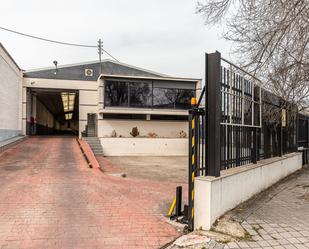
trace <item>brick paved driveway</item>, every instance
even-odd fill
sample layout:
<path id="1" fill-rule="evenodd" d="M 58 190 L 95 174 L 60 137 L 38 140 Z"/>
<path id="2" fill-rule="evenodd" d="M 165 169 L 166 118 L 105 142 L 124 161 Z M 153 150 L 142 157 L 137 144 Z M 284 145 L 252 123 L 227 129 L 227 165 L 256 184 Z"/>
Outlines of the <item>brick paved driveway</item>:
<path id="1" fill-rule="evenodd" d="M 213 248 L 245 248 L 286 249 L 305 248 L 309 248 L 309 169 L 307 168 L 291 176 L 255 198 L 229 213 L 235 220 L 239 221 L 244 228 L 253 236 L 251 241 L 232 242 L 225 245 L 216 244 Z"/>
<path id="2" fill-rule="evenodd" d="M 74 138 L 56 137 L 32 137 L 0 155 L 0 248 L 140 248 L 159 248 L 179 235 L 175 229 L 165 222 L 159 206 L 172 199 L 176 184 L 159 182 L 148 180 L 122 178 L 104 174 L 98 170 L 88 168 Z"/>

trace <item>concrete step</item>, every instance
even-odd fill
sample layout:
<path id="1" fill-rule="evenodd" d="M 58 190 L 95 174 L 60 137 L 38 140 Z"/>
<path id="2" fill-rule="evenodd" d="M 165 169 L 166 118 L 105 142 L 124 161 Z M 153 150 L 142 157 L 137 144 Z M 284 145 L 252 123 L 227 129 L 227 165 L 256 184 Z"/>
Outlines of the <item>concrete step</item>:
<path id="1" fill-rule="evenodd" d="M 92 149 L 102 149 L 102 146 L 100 145 L 94 145 L 90 143 L 91 144 L 88 143 Z"/>
<path id="2" fill-rule="evenodd" d="M 93 154 L 98 155 L 103 155 L 104 154 L 103 151 L 93 151 Z"/>
<path id="3" fill-rule="evenodd" d="M 84 140 L 87 141 L 89 143 L 90 143 L 94 145 L 101 145 L 101 142 L 100 141 L 88 140 Z"/>
<path id="4" fill-rule="evenodd" d="M 93 144 L 101 144 L 100 140 L 96 140 L 86 139 L 84 140 L 86 141 Z"/>
<path id="5" fill-rule="evenodd" d="M 101 149 L 95 149 L 91 148 L 93 152 L 103 152 L 103 150 Z"/>
<path id="6" fill-rule="evenodd" d="M 102 149 L 102 146 L 94 146 L 90 144 L 89 144 L 91 148 L 95 150 Z"/>
<path id="7" fill-rule="evenodd" d="M 94 150 L 102 150 L 102 147 L 100 146 L 91 146 L 90 144 L 91 149 Z"/>
<path id="8" fill-rule="evenodd" d="M 91 149 L 95 152 L 103 152 L 103 149 L 101 148 L 100 148 Z"/>
<path id="9" fill-rule="evenodd" d="M 95 156 L 102 155 L 104 156 L 104 153 L 102 152 L 93 152 L 93 153 Z"/>
<path id="10" fill-rule="evenodd" d="M 90 145 L 91 149 L 95 150 L 102 149 L 102 146 L 96 146 Z"/>
<path id="11" fill-rule="evenodd" d="M 94 136 L 89 137 L 85 137 L 85 139 L 99 140 L 98 137 L 97 137 L 93 135 Z M 89 133 L 88 134 L 89 136 Z"/>
<path id="12" fill-rule="evenodd" d="M 94 154 L 95 155 L 103 155 L 104 153 L 103 154 L 103 149 L 99 138 L 94 136 L 92 137 L 84 137 L 83 139 L 88 143 Z M 89 133 L 88 134 L 89 136 Z"/>

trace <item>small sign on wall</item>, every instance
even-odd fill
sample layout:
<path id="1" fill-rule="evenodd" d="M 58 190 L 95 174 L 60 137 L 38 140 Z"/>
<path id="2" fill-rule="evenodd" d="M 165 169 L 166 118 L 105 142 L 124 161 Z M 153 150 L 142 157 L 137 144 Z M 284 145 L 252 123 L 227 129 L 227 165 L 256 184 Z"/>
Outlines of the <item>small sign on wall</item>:
<path id="1" fill-rule="evenodd" d="M 91 69 L 85 69 L 85 76 L 92 77 L 93 75 L 93 70 Z"/>
<path id="2" fill-rule="evenodd" d="M 282 127 L 286 127 L 286 110 L 284 109 L 282 109 Z"/>

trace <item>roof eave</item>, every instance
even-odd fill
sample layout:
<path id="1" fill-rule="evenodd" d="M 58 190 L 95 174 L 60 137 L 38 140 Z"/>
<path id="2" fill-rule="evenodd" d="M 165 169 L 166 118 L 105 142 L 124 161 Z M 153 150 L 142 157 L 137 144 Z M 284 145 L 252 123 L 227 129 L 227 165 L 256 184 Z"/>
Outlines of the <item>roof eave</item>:
<path id="1" fill-rule="evenodd" d="M 98 79 L 107 78 L 119 78 L 142 79 L 155 80 L 153 79 L 160 80 L 177 81 L 195 82 L 201 81 L 202 79 L 191 78 L 173 77 L 159 77 L 141 76 L 133 76 L 115 75 L 101 74 Z"/>

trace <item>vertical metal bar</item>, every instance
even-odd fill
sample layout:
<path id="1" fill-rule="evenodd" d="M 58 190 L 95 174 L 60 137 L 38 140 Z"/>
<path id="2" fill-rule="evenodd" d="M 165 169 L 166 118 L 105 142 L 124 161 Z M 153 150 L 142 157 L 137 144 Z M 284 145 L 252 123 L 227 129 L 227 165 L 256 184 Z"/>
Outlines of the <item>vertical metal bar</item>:
<path id="1" fill-rule="evenodd" d="M 259 101 L 260 115 L 260 120 L 259 125 L 261 129 L 262 127 L 262 90 L 260 86 L 259 87 L 259 93 L 260 91 L 259 97 Z"/>
<path id="2" fill-rule="evenodd" d="M 308 149 L 309 147 L 309 119 L 307 118 L 306 119 L 307 134 L 307 138 L 306 145 Z"/>
<path id="3" fill-rule="evenodd" d="M 232 100 L 231 113 L 231 123 L 234 123 L 235 115 L 235 101 L 234 90 L 233 90 L 235 86 L 235 72 L 233 72 L 232 75 L 231 89 L 230 90 Z M 234 126 L 231 126 L 231 156 L 232 154 L 231 161 L 231 165 L 233 168 L 234 164 L 235 153 L 234 148 L 234 139 L 235 141 L 234 134 Z M 232 65 L 230 65 L 231 71 L 232 69 Z"/>
<path id="4" fill-rule="evenodd" d="M 279 131 L 279 140 L 278 138 L 279 142 L 279 147 L 278 145 L 279 149 L 279 156 L 282 157 L 283 155 L 283 129 L 282 124 L 280 124 Z"/>
<path id="5" fill-rule="evenodd" d="M 200 128 L 201 126 L 200 121 L 200 117 L 199 112 L 195 120 L 196 123 L 195 124 L 196 129 L 195 130 L 195 138 L 196 157 L 195 172 L 195 176 L 200 176 L 201 172 L 200 173 L 201 164 L 200 160 L 201 160 L 200 141 Z"/>
<path id="6" fill-rule="evenodd" d="M 232 103 L 232 95 L 233 75 L 232 65 L 230 65 L 230 69 L 229 82 L 229 120 L 231 125 L 232 121 L 232 112 L 233 108 Z"/>
<path id="7" fill-rule="evenodd" d="M 199 143 L 203 144 L 202 145 L 202 150 L 201 148 L 202 154 L 202 161 L 201 159 L 202 172 L 201 172 L 204 176 L 206 175 L 205 168 L 205 150 L 204 152 L 205 138 L 204 134 L 205 132 L 205 128 L 204 115 L 201 116 L 202 122 L 202 130 L 200 134 L 200 139 Z"/>
<path id="8" fill-rule="evenodd" d="M 251 84 L 251 88 L 252 100 L 251 98 L 252 106 L 252 118 L 251 123 L 254 127 L 254 113 L 255 115 L 254 108 L 255 103 L 254 100 L 254 82 L 253 80 Z"/>
<path id="9" fill-rule="evenodd" d="M 257 162 L 257 128 L 254 127 L 253 130 L 253 163 L 256 164 Z"/>
<path id="10" fill-rule="evenodd" d="M 240 164 L 240 143 L 239 128 L 241 127 L 237 126 L 236 129 L 236 166 L 239 166 Z"/>
<path id="11" fill-rule="evenodd" d="M 200 146 L 199 139 L 200 135 L 199 130 L 200 122 L 199 124 L 200 113 L 197 109 L 195 114 L 194 121 L 194 127 L 193 131 L 194 137 L 194 141 L 191 142 L 194 142 L 194 160 L 193 170 L 194 174 L 193 181 L 194 179 L 194 178 L 200 175 Z M 194 191 L 194 187 L 193 185 L 193 189 Z M 193 183 L 194 185 L 194 180 Z M 194 193 L 193 196 L 194 198 Z"/>
<path id="12" fill-rule="evenodd" d="M 194 131 L 193 133 L 194 125 L 194 113 L 191 109 L 189 112 L 189 159 L 189 163 L 188 188 L 188 215 L 187 213 L 188 219 L 188 227 L 191 232 L 194 228 L 192 213 L 193 206 L 194 204 L 192 200 L 192 194 L 194 178 L 194 169 L 193 171 L 194 163 L 194 142 L 192 143 L 194 139 Z"/>
<path id="13" fill-rule="evenodd" d="M 206 92 L 207 96 L 207 120 L 206 122 L 208 127 L 207 132 L 207 144 L 206 148 L 207 152 L 207 160 L 209 168 L 208 174 L 211 176 L 220 176 L 220 140 L 220 131 L 221 109 L 220 74 L 221 54 L 218 52 L 210 54 L 207 54 L 206 78 L 207 82 L 207 88 Z"/>
<path id="14" fill-rule="evenodd" d="M 241 81 L 241 124 L 244 125 L 244 78 L 242 78 Z"/>
<path id="15" fill-rule="evenodd" d="M 176 189 L 176 202 L 175 213 L 177 217 L 180 217 L 181 215 L 182 199 L 182 186 L 177 186 Z"/>

